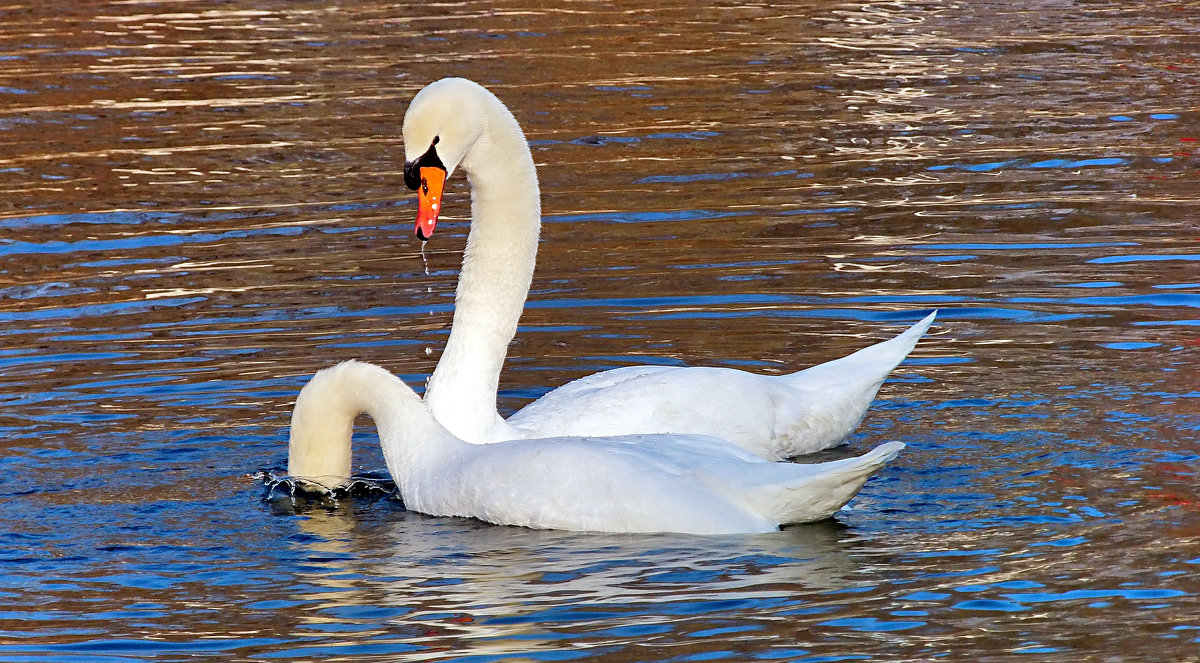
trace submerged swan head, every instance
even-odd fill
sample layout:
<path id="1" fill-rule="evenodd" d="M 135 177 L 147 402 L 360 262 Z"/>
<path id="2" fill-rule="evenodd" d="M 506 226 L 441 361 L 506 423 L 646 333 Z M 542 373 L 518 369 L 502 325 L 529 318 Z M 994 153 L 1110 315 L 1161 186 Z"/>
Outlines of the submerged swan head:
<path id="1" fill-rule="evenodd" d="M 405 183 L 411 189 L 418 192 L 417 236 L 424 241 L 431 237 L 439 216 L 444 183 L 460 165 L 470 174 L 487 165 L 489 161 L 503 160 L 511 151 L 476 156 L 476 145 L 500 143 L 507 148 L 514 138 L 527 157 L 528 150 L 524 137 L 515 119 L 499 99 L 479 84 L 463 78 L 445 78 L 429 84 L 414 97 L 405 115 L 402 128 L 406 161 L 404 169 Z"/>
<path id="2" fill-rule="evenodd" d="M 328 491 L 343 485 L 351 475 L 352 456 L 351 441 L 354 417 L 358 413 L 347 414 L 348 405 L 345 401 L 346 393 L 337 387 L 341 380 L 340 371 L 326 369 L 317 373 L 299 394 L 293 409 L 290 428 L 287 471 L 290 476 Z"/>
<path id="3" fill-rule="evenodd" d="M 453 450 L 455 444 L 463 444 L 438 424 L 419 396 L 400 379 L 381 367 L 365 362 L 349 360 L 317 372 L 297 396 L 291 419 L 288 456 L 288 474 L 295 479 L 327 491 L 346 485 L 351 476 L 353 427 L 356 416 L 365 413 L 374 420 L 389 470 L 398 484 L 404 484 L 409 471 L 419 471 L 432 450 Z"/>

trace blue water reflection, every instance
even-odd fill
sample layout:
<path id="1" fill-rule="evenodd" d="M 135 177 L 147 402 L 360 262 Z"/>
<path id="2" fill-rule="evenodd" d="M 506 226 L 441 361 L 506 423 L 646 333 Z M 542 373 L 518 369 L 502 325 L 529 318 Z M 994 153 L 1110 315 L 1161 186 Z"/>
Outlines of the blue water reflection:
<path id="1" fill-rule="evenodd" d="M 1192 660 L 1200 641 L 1197 383 L 1196 115 L 1187 98 L 1195 29 L 1172 3 L 1105 3 L 1047 21 L 1045 7 L 990 3 L 810 3 L 791 6 L 576 6 L 564 11 L 519 2 L 495 11 L 444 3 L 417 16 L 368 0 L 326 8 L 285 2 L 250 6 L 17 2 L 0 33 L 0 134 L 0 339 L 0 661 L 285 660 L 994 660 Z M 939 323 L 888 381 L 847 446 L 816 455 L 827 461 L 894 439 L 909 446 L 832 520 L 752 537 L 617 536 L 534 531 L 411 514 L 395 496 L 369 422 L 354 431 L 356 490 L 314 501 L 281 482 L 291 400 L 314 370 L 353 356 L 383 364 L 420 391 L 446 339 L 471 200 L 463 177 L 451 179 L 444 222 L 426 247 L 412 239 L 413 200 L 401 184 L 400 112 L 422 83 L 448 74 L 474 77 L 494 88 L 524 125 L 541 172 L 544 222 L 533 289 L 502 380 L 498 406 L 505 413 L 584 373 L 631 364 L 735 366 L 772 374 L 808 367 L 886 338 L 936 308 Z"/>

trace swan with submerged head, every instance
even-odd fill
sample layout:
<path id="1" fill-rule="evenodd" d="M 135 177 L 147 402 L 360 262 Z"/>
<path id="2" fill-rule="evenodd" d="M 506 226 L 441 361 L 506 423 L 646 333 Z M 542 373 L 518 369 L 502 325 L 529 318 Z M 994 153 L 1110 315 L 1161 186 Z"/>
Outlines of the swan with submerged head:
<path id="1" fill-rule="evenodd" d="M 762 458 L 776 460 L 824 449 L 842 442 L 857 427 L 886 376 L 906 357 L 934 320 L 932 313 L 897 337 L 843 358 L 788 375 L 766 376 L 733 369 L 706 367 L 629 366 L 586 376 L 551 391 L 505 420 L 497 414 L 496 401 L 500 373 L 523 308 L 534 271 L 541 219 L 538 179 L 528 143 L 514 116 L 496 96 L 478 84 L 461 78 L 446 78 L 428 85 L 414 97 L 403 120 L 406 185 L 418 192 L 417 236 L 424 241 L 432 236 L 440 214 L 445 181 L 461 167 L 471 186 L 471 224 L 457 288 L 451 333 L 423 397 L 438 420 L 459 438 L 476 444 L 531 437 L 691 433 L 712 435 L 732 442 Z"/>
<path id="2" fill-rule="evenodd" d="M 690 434 L 520 439 L 479 445 L 464 442 L 439 423 L 418 395 L 387 370 L 366 362 L 349 361 L 318 372 L 299 393 L 291 419 L 288 473 L 297 479 L 330 490 L 344 481 L 350 464 L 333 466 L 330 460 L 349 459 L 354 416 L 366 412 L 374 420 L 389 470 L 408 509 L 430 515 L 471 517 L 492 523 L 546 529 L 635 533 L 668 532 L 703 534 L 769 532 L 782 525 L 826 519 L 851 499 L 871 475 L 905 447 L 900 442 L 889 442 L 860 457 L 817 464 L 772 463 L 718 438 Z"/>

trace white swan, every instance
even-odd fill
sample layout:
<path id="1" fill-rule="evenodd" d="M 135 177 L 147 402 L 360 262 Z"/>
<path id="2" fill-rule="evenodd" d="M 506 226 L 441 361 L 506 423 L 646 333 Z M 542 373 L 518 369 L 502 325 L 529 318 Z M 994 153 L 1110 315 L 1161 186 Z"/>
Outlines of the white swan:
<path id="1" fill-rule="evenodd" d="M 826 519 L 853 497 L 867 479 L 905 446 L 891 441 L 860 457 L 811 465 L 766 462 L 723 440 L 699 435 L 659 435 L 585 438 L 567 437 L 516 440 L 480 445 L 463 442 L 439 424 L 422 401 L 405 383 L 381 367 L 351 360 L 318 372 L 298 395 L 291 419 L 288 474 L 328 489 L 342 483 L 349 473 L 349 463 L 332 470 L 330 460 L 349 459 L 353 420 L 358 413 L 368 413 L 376 424 L 387 465 L 407 508 L 431 515 L 472 517 L 492 523 L 548 529 L 615 532 L 674 532 L 704 534 L 768 532 L 781 525 Z"/>
<path id="2" fill-rule="evenodd" d="M 764 376 L 731 369 L 634 366 L 606 371 L 576 380 L 549 393 L 504 421 L 496 410 L 497 387 L 508 344 L 514 336 L 534 271 L 541 218 L 537 175 L 528 144 L 514 116 L 490 91 L 466 79 L 446 78 L 426 86 L 412 100 L 403 122 L 406 185 L 418 192 L 417 237 L 429 239 L 437 223 L 445 179 L 459 167 L 468 175 L 472 196 L 472 219 L 459 280 L 450 337 L 423 397 L 438 420 L 460 438 L 476 444 L 530 437 L 663 433 L 708 434 L 728 440 L 764 459 L 786 458 L 835 446 L 857 427 L 886 376 L 908 354 L 935 318 L 933 313 L 896 338 L 867 348 L 851 356 L 785 376 Z"/>

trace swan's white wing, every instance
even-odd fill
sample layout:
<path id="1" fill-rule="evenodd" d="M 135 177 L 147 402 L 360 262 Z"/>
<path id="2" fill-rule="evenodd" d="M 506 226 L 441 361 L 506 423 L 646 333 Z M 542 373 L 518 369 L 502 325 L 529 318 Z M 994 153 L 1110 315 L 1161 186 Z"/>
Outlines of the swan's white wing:
<path id="1" fill-rule="evenodd" d="M 761 458 L 775 460 L 829 448 L 844 441 L 859 424 L 887 375 L 901 362 L 932 323 L 933 313 L 896 337 L 845 357 L 785 376 L 764 376 L 727 368 L 638 366 L 615 369 L 581 378 L 552 391 L 507 419 L 526 437 L 588 435 L 622 435 L 642 433 L 681 433 L 711 435 L 728 440 Z"/>
<path id="2" fill-rule="evenodd" d="M 774 531 L 779 523 L 804 522 L 829 517 L 859 490 L 868 477 L 898 453 L 904 444 L 890 443 L 857 458 L 811 465 L 744 460 L 723 441 L 692 436 L 654 435 L 616 438 L 560 438 L 517 440 L 473 447 L 467 458 L 421 479 L 423 485 L 412 492 L 422 500 L 411 505 L 424 513 L 475 517 L 492 523 L 541 528 L 615 532 L 683 532 L 701 534 Z"/>
<path id="3" fill-rule="evenodd" d="M 759 457 L 768 457 L 765 447 L 774 435 L 775 405 L 787 387 L 775 379 L 726 368 L 640 367 L 618 369 L 586 377 L 554 390 L 510 417 L 508 422 L 534 436 L 611 436 L 665 433 L 707 435 L 727 440 Z"/>
<path id="4" fill-rule="evenodd" d="M 689 440 L 687 436 L 636 436 L 625 438 L 561 438 L 520 440 L 475 446 L 478 451 L 440 477 L 431 477 L 431 487 L 422 489 L 424 500 L 419 509 L 430 514 L 468 516 L 499 524 L 584 531 L 724 533 L 773 531 L 777 525 L 702 480 L 706 469 L 727 464 L 746 464 L 721 440 Z"/>

